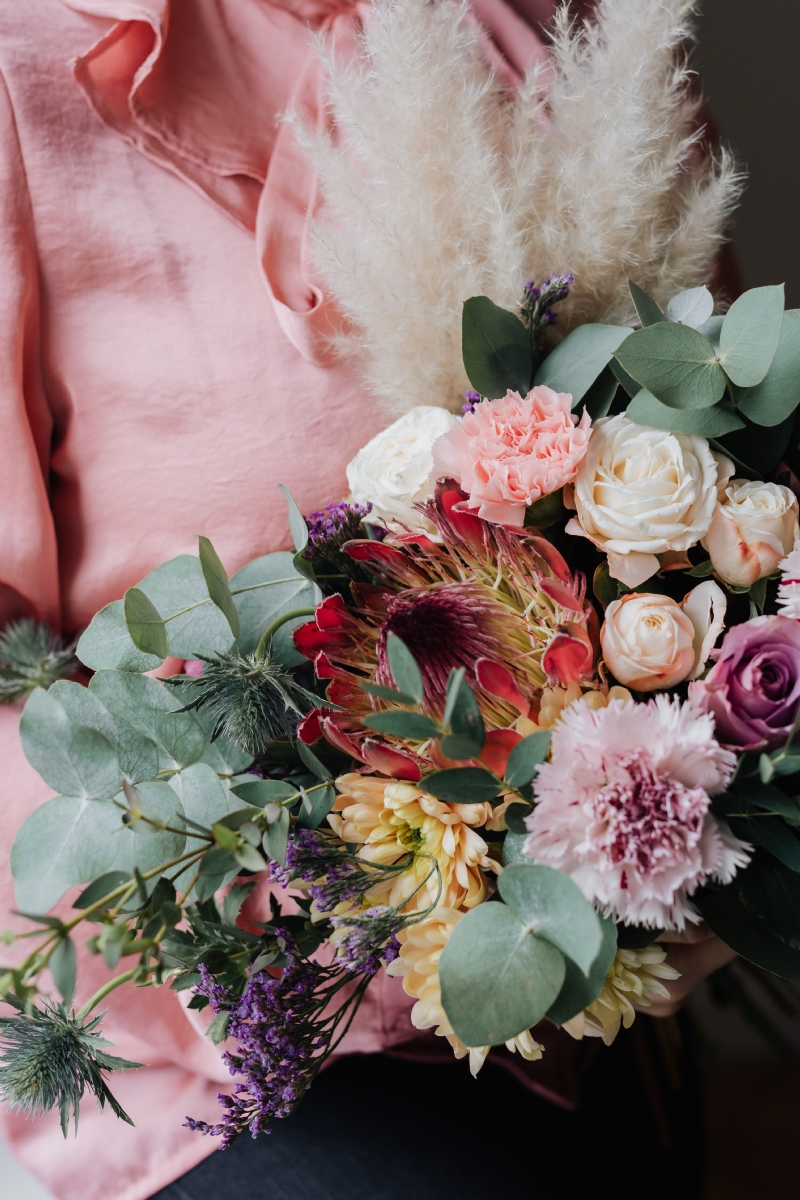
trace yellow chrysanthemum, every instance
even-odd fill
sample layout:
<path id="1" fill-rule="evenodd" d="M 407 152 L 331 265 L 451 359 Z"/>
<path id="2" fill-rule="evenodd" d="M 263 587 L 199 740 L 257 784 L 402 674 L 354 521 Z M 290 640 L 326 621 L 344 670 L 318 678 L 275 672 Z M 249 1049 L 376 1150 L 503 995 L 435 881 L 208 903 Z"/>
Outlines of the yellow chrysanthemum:
<path id="1" fill-rule="evenodd" d="M 610 1045 L 618 1034 L 621 1024 L 628 1029 L 632 1024 L 636 1015 L 633 1003 L 648 1008 L 654 999 L 669 999 L 670 993 L 660 980 L 674 980 L 680 977 L 680 972 L 666 963 L 666 952 L 655 943 L 639 950 L 618 950 L 606 976 L 604 988 L 596 1000 L 583 1012 L 564 1025 L 565 1029 L 578 1039 L 587 1036 L 601 1036 L 606 1045 Z"/>
<path id="2" fill-rule="evenodd" d="M 361 844 L 360 857 L 373 863 L 392 864 L 412 850 L 418 854 L 408 870 L 371 890 L 370 897 L 400 908 L 408 901 L 413 909 L 425 909 L 436 903 L 449 908 L 471 908 L 485 900 L 487 889 L 482 869 L 498 871 L 498 863 L 488 855 L 488 845 L 473 828 L 484 825 L 492 816 L 491 806 L 486 804 L 459 805 L 442 803 L 410 783 L 350 773 L 339 778 L 335 784 L 340 794 L 328 819 L 333 829 L 344 842 Z M 439 865 L 442 888 L 440 897 L 438 876 L 431 872 L 432 858 Z"/>
<path id="3" fill-rule="evenodd" d="M 411 1020 L 415 1027 L 422 1030 L 433 1028 L 437 1036 L 444 1036 L 452 1046 L 456 1059 L 469 1055 L 471 1074 L 477 1075 L 491 1047 L 466 1047 L 453 1030 L 442 1005 L 438 969 L 439 960 L 452 931 L 464 913 L 445 907 L 436 910 L 427 917 L 398 933 L 398 940 L 401 946 L 399 956 L 386 969 L 389 974 L 402 977 L 404 991 L 417 1000 L 411 1012 Z M 537 1044 L 528 1029 L 505 1043 L 511 1052 L 518 1052 L 527 1060 L 534 1061 L 542 1057 L 543 1047 Z"/>
<path id="4" fill-rule="evenodd" d="M 518 718 L 515 728 L 524 735 L 543 729 L 552 729 L 566 708 L 577 702 L 583 702 L 593 709 L 605 708 L 610 701 L 616 699 L 632 700 L 629 689 L 616 685 L 605 691 L 600 689 L 584 691 L 577 682 L 572 682 L 566 688 L 558 687 L 544 687 L 540 700 L 540 709 L 535 721 L 525 717 Z"/>

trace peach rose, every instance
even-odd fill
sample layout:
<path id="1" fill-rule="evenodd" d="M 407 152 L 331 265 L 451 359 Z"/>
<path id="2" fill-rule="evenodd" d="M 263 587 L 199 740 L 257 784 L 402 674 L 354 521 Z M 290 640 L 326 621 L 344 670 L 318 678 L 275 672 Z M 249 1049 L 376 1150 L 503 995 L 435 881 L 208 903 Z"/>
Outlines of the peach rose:
<path id="1" fill-rule="evenodd" d="M 604 660 L 617 680 L 624 685 L 643 692 L 669 688 L 684 680 L 698 677 L 724 624 L 726 601 L 721 589 L 712 581 L 706 581 L 691 591 L 680 605 L 666 595 L 630 593 L 608 605 L 601 631 L 601 642 Z"/>
<path id="2" fill-rule="evenodd" d="M 590 418 L 585 411 L 580 421 L 571 412 L 571 395 L 538 385 L 525 398 L 510 389 L 505 397 L 480 403 L 455 426 L 438 438 L 433 447 L 433 479 L 454 478 L 469 495 L 469 504 L 485 520 L 521 527 L 524 523 L 526 507 L 574 480 L 587 449 L 590 430 Z"/>
<path id="3" fill-rule="evenodd" d="M 708 552 L 715 571 L 726 583 L 742 587 L 750 587 L 758 580 L 773 573 L 792 548 L 800 532 L 798 525 L 798 501 L 789 488 L 779 484 L 733 479 L 719 497 L 710 528 L 701 543 Z"/>

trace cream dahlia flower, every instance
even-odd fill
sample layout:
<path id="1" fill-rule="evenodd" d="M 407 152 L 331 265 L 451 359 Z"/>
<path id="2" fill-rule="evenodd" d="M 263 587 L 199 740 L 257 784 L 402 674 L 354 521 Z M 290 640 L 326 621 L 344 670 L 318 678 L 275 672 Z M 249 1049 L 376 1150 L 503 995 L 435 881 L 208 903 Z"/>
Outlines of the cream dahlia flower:
<path id="1" fill-rule="evenodd" d="M 402 977 L 404 990 L 417 1001 L 411 1011 L 412 1024 L 420 1030 L 434 1028 L 435 1035 L 446 1037 L 458 1059 L 469 1055 L 471 1074 L 476 1077 L 490 1050 L 491 1046 L 467 1047 L 453 1030 L 442 1005 L 438 970 L 440 957 L 453 929 L 464 914 L 451 908 L 439 908 L 422 920 L 399 932 L 400 954 L 386 969 L 388 974 Z M 505 1043 L 510 1052 L 518 1052 L 529 1061 L 535 1061 L 542 1057 L 543 1047 L 534 1040 L 530 1031 L 526 1030 Z"/>
<path id="2" fill-rule="evenodd" d="M 525 736 L 538 730 L 551 730 L 560 719 L 565 710 L 575 703 L 582 702 L 590 709 L 597 710 L 606 707 L 612 700 L 629 701 L 633 698 L 627 688 L 616 685 L 605 691 L 599 689 L 584 691 L 577 682 L 572 682 L 566 687 L 545 687 L 542 691 L 540 701 L 540 709 L 535 721 L 525 717 L 519 718 L 515 725 L 516 730 Z"/>
<path id="3" fill-rule="evenodd" d="M 409 901 L 412 909 L 422 910 L 436 904 L 455 909 L 474 907 L 486 898 L 487 888 L 482 870 L 498 871 L 498 863 L 488 855 L 488 845 L 475 830 L 492 819 L 493 811 L 489 804 L 444 804 L 411 783 L 350 773 L 339 778 L 335 784 L 340 794 L 328 819 L 333 829 L 344 842 L 361 845 L 360 857 L 377 864 L 393 864 L 413 850 L 417 855 L 407 871 L 370 890 L 370 897 L 399 908 Z M 441 877 L 441 896 L 437 874 L 431 871 L 432 859 L 437 863 Z"/>
<path id="4" fill-rule="evenodd" d="M 597 999 L 584 1011 L 564 1024 L 564 1029 L 579 1040 L 585 1036 L 600 1036 L 608 1046 L 614 1041 L 622 1024 L 627 1030 L 632 1024 L 636 1015 L 633 1004 L 648 1008 L 655 999 L 669 999 L 670 993 L 661 980 L 677 980 L 681 973 L 666 963 L 666 952 L 655 943 L 644 949 L 636 950 L 618 950 L 609 968 L 603 989 Z"/>

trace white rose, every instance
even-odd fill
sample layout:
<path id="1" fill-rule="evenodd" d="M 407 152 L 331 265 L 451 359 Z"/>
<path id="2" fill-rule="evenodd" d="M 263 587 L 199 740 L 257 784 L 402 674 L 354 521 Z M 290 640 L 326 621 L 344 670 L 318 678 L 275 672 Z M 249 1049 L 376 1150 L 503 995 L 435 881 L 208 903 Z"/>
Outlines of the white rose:
<path id="1" fill-rule="evenodd" d="M 439 437 L 450 430 L 459 418 L 442 408 L 433 406 L 417 406 L 376 436 L 362 448 L 347 467 L 347 477 L 353 498 L 358 503 L 372 505 L 371 520 L 378 519 L 391 528 L 407 527 L 412 530 L 430 533 L 432 528 L 413 505 L 428 498 L 431 493 L 429 478 L 433 468 L 432 445 Z"/>
<path id="2" fill-rule="evenodd" d="M 668 432 L 638 425 L 622 414 L 598 420 L 593 427 L 589 447 L 574 484 L 574 500 L 578 515 L 567 524 L 567 533 L 587 537 L 608 554 L 609 574 L 633 588 L 660 570 L 657 554 L 688 550 L 707 534 L 717 501 L 718 476 L 732 475 L 732 464 L 721 456 L 719 466 L 705 438 Z"/>
<path id="3" fill-rule="evenodd" d="M 669 688 L 686 679 L 695 679 L 701 674 L 709 653 L 724 625 L 726 602 L 723 592 L 713 581 L 706 581 L 688 593 L 681 605 L 666 595 L 630 593 L 608 605 L 601 631 L 601 642 L 604 660 L 615 677 L 621 683 L 638 691 L 650 691 Z"/>
<path id="4" fill-rule="evenodd" d="M 733 479 L 723 491 L 715 510 L 710 527 L 702 542 L 718 575 L 729 584 L 750 587 L 759 579 L 772 574 L 792 548 L 799 534 L 797 499 L 788 487 L 776 484 Z"/>

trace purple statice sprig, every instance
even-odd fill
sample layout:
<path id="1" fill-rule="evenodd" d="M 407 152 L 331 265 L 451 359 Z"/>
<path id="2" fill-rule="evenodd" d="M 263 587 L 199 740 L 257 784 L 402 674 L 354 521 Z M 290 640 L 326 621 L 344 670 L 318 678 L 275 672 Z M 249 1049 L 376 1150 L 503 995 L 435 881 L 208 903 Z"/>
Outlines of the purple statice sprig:
<path id="1" fill-rule="evenodd" d="M 342 501 L 326 505 L 324 509 L 315 511 L 305 518 L 309 534 L 308 542 L 304 557 L 310 560 L 325 559 L 339 566 L 343 547 L 346 542 L 364 536 L 362 523 L 371 511 L 372 505 Z"/>
<path id="2" fill-rule="evenodd" d="M 572 273 L 561 276 L 553 274 L 538 287 L 533 279 L 524 285 L 523 296 L 520 306 L 523 320 L 529 330 L 532 344 L 537 349 L 541 349 L 544 332 L 548 327 L 557 324 L 558 316 L 553 310 L 553 305 L 567 298 L 574 279 Z"/>
<path id="3" fill-rule="evenodd" d="M 481 403 L 481 397 L 480 393 L 472 389 L 467 389 L 464 393 L 464 403 L 462 406 L 462 413 L 474 413 L 477 404 Z"/>
<path id="4" fill-rule="evenodd" d="M 334 834 L 323 830 L 298 829 L 287 847 L 285 866 L 272 861 L 268 869 L 268 879 L 284 888 L 298 882 L 310 884 L 310 893 L 318 913 L 331 913 L 341 903 L 361 903 L 365 895 L 378 883 L 392 878 L 408 869 L 413 856 L 411 852 L 392 864 L 377 864 L 368 862 L 347 850 Z"/>
<path id="5" fill-rule="evenodd" d="M 240 998 L 216 981 L 204 965 L 200 966 L 201 981 L 196 992 L 207 997 L 215 1014 L 228 1014 L 227 1034 L 238 1042 L 236 1051 L 228 1051 L 222 1056 L 232 1075 L 240 1077 L 232 1093 L 217 1096 L 223 1109 L 221 1121 L 214 1124 L 187 1118 L 187 1128 L 221 1138 L 220 1149 L 226 1149 L 246 1130 L 254 1137 L 269 1130 L 271 1120 L 287 1116 L 295 1109 L 321 1067 L 347 1032 L 372 976 L 364 973 L 355 982 L 352 973 L 339 965 L 326 966 L 304 957 L 287 929 L 275 930 L 288 961 L 279 978 L 261 970 L 250 979 Z"/>
<path id="6" fill-rule="evenodd" d="M 401 949 L 397 935 L 408 923 L 408 918 L 400 914 L 396 908 L 388 905 L 377 905 L 360 912 L 352 912 L 331 916 L 331 924 L 343 933 L 336 943 L 337 959 L 348 972 L 373 976 L 381 966 L 385 966 L 396 959 Z"/>

